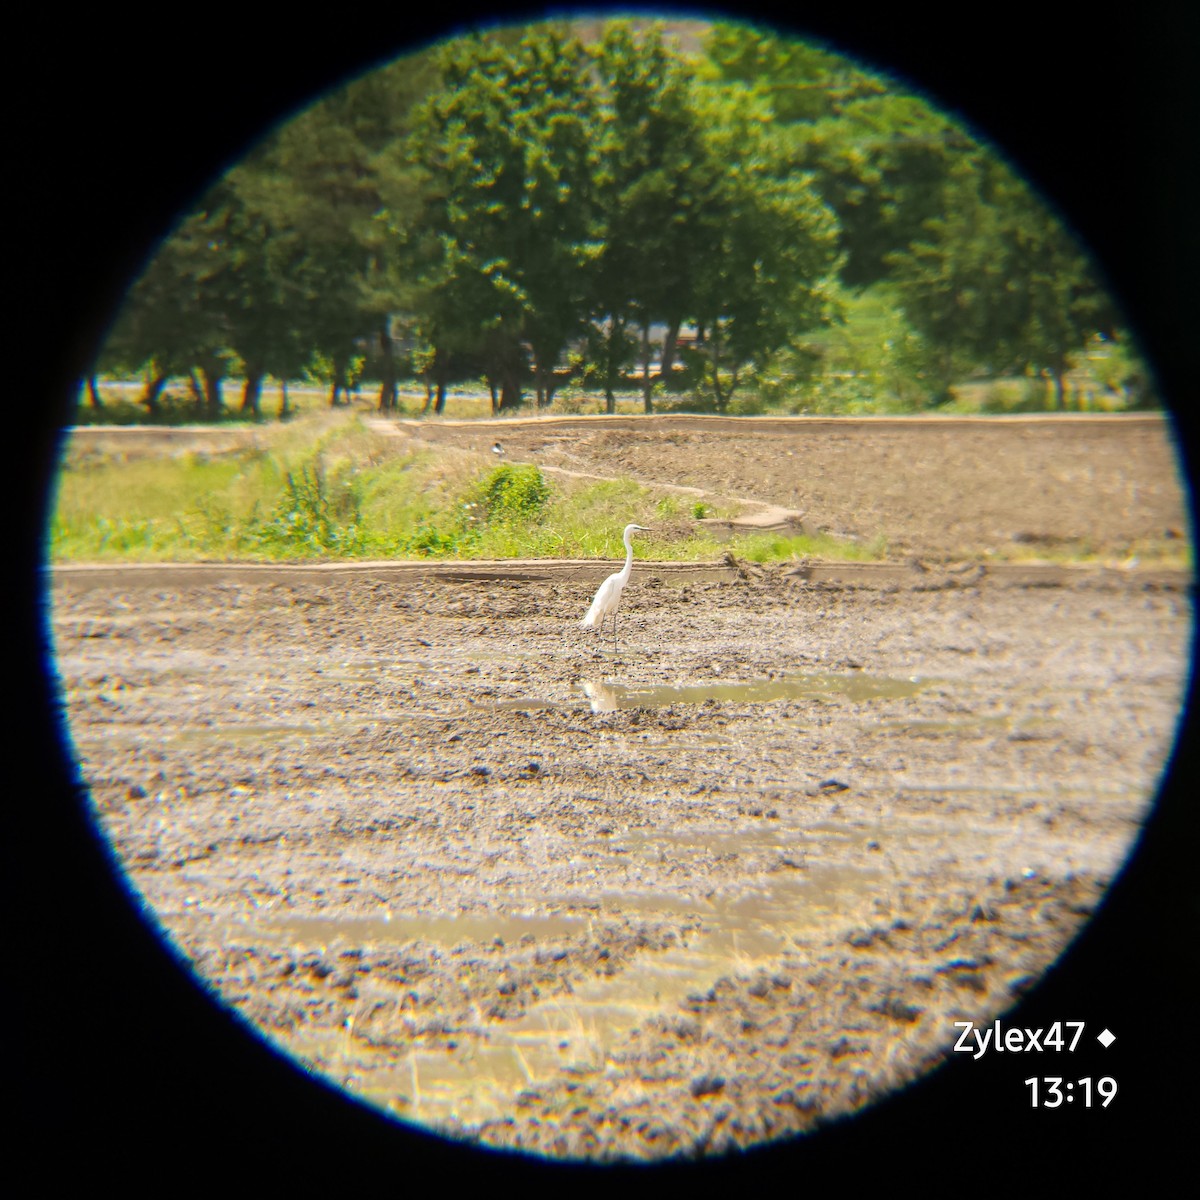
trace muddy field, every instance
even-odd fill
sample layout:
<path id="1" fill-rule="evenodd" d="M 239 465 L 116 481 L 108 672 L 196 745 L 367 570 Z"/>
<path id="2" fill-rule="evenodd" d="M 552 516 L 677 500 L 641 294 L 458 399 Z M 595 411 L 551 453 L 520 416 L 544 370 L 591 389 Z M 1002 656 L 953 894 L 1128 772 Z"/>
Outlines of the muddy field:
<path id="1" fill-rule="evenodd" d="M 237 586 L 133 594 L 110 588 L 57 591 L 54 622 L 75 743 L 104 831 L 164 927 L 222 994 L 292 1054 L 395 1114 L 499 1144 L 577 1157 L 707 1152 L 796 1131 L 859 1105 L 940 1058 L 953 1022 L 1003 1010 L 1067 945 L 1127 851 L 1165 758 L 1179 709 L 1191 615 L 1183 592 L 1131 587 L 836 589 L 772 575 L 752 583 L 630 587 L 621 650 L 601 653 L 572 623 L 589 598 L 583 585 L 486 584 Z"/>
<path id="2" fill-rule="evenodd" d="M 949 1057 L 956 1022 L 1001 1014 L 1037 980 L 1092 914 L 1145 818 L 1179 719 L 1193 621 L 1185 572 L 1087 569 L 1021 577 L 980 569 L 978 561 L 829 575 L 791 567 L 689 573 L 639 561 L 624 599 L 618 647 L 576 628 L 598 579 L 597 567 L 536 578 L 514 567 L 496 574 L 272 573 L 59 572 L 50 589 L 57 664 L 74 744 L 100 826 L 166 933 L 226 1001 L 296 1059 L 387 1113 L 487 1145 L 586 1160 L 708 1155 L 804 1132 L 861 1107 Z M 1058 460 L 1086 501 L 1037 507 L 1034 484 L 985 495 L 966 486 L 987 453 L 964 435 L 936 487 L 956 490 L 955 527 L 974 531 L 942 542 L 927 496 L 885 534 L 935 560 L 986 540 L 989 526 L 1119 549 L 1133 539 L 1182 536 L 1187 518 L 1162 425 L 1135 428 L 1124 453 L 1108 425 L 1090 466 L 1077 448 Z M 665 429 L 657 466 L 640 459 L 640 474 L 691 487 Z M 760 456 L 738 491 L 784 507 L 796 500 L 763 482 L 771 464 Z M 860 438 L 858 461 L 885 478 L 897 444 Z M 575 446 L 571 468 L 600 472 L 610 431 Z M 711 474 L 729 471 L 753 440 L 730 438 L 711 454 Z M 524 446 L 509 427 L 508 455 L 553 457 L 546 443 Z"/>

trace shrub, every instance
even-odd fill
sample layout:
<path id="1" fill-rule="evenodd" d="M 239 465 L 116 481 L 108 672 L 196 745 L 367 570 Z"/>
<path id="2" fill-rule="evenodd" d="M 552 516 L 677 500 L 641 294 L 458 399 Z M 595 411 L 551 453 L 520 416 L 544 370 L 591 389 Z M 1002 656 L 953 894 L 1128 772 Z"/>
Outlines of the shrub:
<path id="1" fill-rule="evenodd" d="M 494 469 L 478 487 L 474 503 L 480 506 L 485 521 L 529 520 L 539 515 L 550 496 L 550 489 L 539 468 L 533 465 L 502 464 Z"/>
<path id="2" fill-rule="evenodd" d="M 351 553 L 360 548 L 362 539 L 359 527 L 358 496 L 350 484 L 338 481 L 331 485 L 320 462 L 303 463 L 296 472 L 287 472 L 284 483 L 284 495 L 271 519 L 255 529 L 255 539 L 266 547 L 290 552 L 335 551 Z"/>

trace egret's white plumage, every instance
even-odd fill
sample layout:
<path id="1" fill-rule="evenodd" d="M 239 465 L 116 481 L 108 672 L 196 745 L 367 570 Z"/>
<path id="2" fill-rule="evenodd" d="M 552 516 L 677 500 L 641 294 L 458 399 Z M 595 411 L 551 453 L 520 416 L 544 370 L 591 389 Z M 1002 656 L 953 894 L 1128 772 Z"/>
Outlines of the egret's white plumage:
<path id="1" fill-rule="evenodd" d="M 616 612 L 624 588 L 630 577 L 633 559 L 632 536 L 635 531 L 648 531 L 647 527 L 631 523 L 624 529 L 623 540 L 626 550 L 626 561 L 622 570 L 609 576 L 600 586 L 587 613 L 580 622 L 582 628 L 598 628 L 598 637 L 602 635 L 604 621 L 611 615 L 613 621 L 614 647 L 616 643 Z"/>

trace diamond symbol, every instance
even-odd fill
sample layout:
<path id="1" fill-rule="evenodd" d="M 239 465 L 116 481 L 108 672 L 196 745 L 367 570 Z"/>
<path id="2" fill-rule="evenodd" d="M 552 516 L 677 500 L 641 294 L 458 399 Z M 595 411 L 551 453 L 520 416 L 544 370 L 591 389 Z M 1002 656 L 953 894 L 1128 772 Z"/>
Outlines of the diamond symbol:
<path id="1" fill-rule="evenodd" d="M 1097 1035 L 1097 1040 L 1101 1042 L 1106 1049 L 1116 1040 L 1115 1036 L 1107 1028 Z"/>

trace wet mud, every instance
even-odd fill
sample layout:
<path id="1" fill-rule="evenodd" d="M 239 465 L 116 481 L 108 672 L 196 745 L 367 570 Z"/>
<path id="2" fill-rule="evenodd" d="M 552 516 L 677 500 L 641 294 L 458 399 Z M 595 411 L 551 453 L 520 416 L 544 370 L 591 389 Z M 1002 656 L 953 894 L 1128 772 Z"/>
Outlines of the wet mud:
<path id="1" fill-rule="evenodd" d="M 1193 610 L 1186 586 L 1098 572 L 1055 587 L 1005 586 L 981 576 L 883 587 L 833 585 L 770 569 L 729 583 L 658 580 L 639 562 L 623 601 L 618 648 L 576 627 L 593 590 L 584 580 L 416 579 L 77 587 L 61 578 L 51 588 L 56 663 L 74 747 L 99 825 L 162 929 L 219 995 L 286 1053 L 395 1117 L 487 1144 L 595 1160 L 710 1154 L 804 1131 L 864 1106 L 945 1059 L 957 1020 L 990 1018 L 1011 1006 L 1079 932 L 1136 839 L 1173 740 L 1187 672 Z"/>

